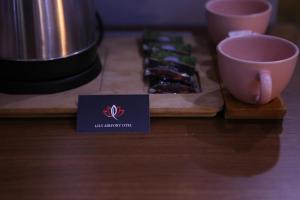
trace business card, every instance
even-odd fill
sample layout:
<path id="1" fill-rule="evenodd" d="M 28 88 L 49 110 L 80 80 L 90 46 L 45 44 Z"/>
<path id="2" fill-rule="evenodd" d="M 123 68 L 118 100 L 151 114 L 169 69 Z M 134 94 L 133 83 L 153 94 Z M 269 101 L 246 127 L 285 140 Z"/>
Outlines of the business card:
<path id="1" fill-rule="evenodd" d="M 147 133 L 150 129 L 149 97 L 148 95 L 80 95 L 78 100 L 77 123 L 77 131 L 80 133 L 96 132 L 100 133 L 131 132 L 142 132 Z"/>

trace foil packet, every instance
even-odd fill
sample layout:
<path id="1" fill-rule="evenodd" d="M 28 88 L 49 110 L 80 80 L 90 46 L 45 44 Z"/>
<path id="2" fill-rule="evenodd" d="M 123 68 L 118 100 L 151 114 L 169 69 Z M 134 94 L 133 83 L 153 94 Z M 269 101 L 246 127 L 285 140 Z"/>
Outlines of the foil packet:
<path id="1" fill-rule="evenodd" d="M 150 31 L 145 31 L 143 35 L 143 43 L 178 43 L 183 44 L 183 38 L 180 36 L 171 35 L 160 33 L 162 32 Z"/>
<path id="2" fill-rule="evenodd" d="M 176 53 L 172 52 L 164 51 L 159 51 L 161 52 L 156 52 L 152 53 L 148 58 L 147 56 L 144 60 L 144 63 L 146 67 L 148 66 L 167 65 L 179 65 L 188 67 L 192 68 L 196 68 L 195 67 L 197 60 L 195 57 L 191 56 L 180 55 Z"/>
<path id="3" fill-rule="evenodd" d="M 187 56 L 191 55 L 192 47 L 192 46 L 188 44 L 184 44 L 168 43 L 167 44 L 161 43 L 145 43 L 142 45 L 142 49 L 145 56 L 149 56 L 153 53 L 156 53 L 162 51 L 167 51 L 176 53 L 182 55 L 187 55 Z"/>
<path id="4" fill-rule="evenodd" d="M 164 77 L 170 80 L 179 81 L 189 84 L 191 83 L 193 78 L 192 77 L 196 75 L 196 71 L 193 69 L 187 69 L 181 68 L 178 66 L 170 65 L 168 66 L 163 66 L 149 67 L 144 70 L 144 77 L 147 78 Z"/>
<path id="5" fill-rule="evenodd" d="M 148 90 L 148 91 L 150 94 L 154 94 L 159 93 L 159 94 L 170 93 L 176 94 L 180 93 L 184 94 L 191 93 L 199 93 L 201 90 L 197 81 L 195 80 L 193 81 L 189 84 L 179 81 L 170 80 L 166 78 L 161 77 L 161 78 L 154 79 L 156 78 L 150 80 L 150 86 Z"/>

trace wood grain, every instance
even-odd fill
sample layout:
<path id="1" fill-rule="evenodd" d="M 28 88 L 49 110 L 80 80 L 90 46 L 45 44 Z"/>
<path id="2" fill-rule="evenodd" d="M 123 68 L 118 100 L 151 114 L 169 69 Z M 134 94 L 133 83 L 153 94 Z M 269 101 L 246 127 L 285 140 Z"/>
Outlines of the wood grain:
<path id="1" fill-rule="evenodd" d="M 211 118 L 151 118 L 151 134 L 127 134 L 79 135 L 75 132 L 75 119 L 0 119 L 0 199 L 7 200 L 112 200 L 116 199 L 141 200 L 153 199 L 158 200 L 196 200 L 200 199 L 219 200 L 300 200 L 300 136 L 299 132 L 300 128 L 300 66 L 298 65 L 295 73 L 288 87 L 283 94 L 283 98 L 288 108 L 288 112 L 283 120 L 224 120 L 222 116 Z"/>
<path id="2" fill-rule="evenodd" d="M 300 152 L 299 143 L 298 126 L 296 118 L 290 118 L 283 122 L 279 121 L 238 121 L 226 120 L 219 117 L 212 119 L 182 119 L 154 118 L 151 122 L 151 133 L 147 135 L 135 134 L 77 135 L 75 131 L 75 121 L 71 119 L 49 120 L 45 119 L 1 120 L 0 125 L 0 169 L 1 173 L 0 184 L 0 199 L 42 199 L 46 200 L 73 199 L 91 200 L 96 199 L 191 199 L 254 200 L 258 199 L 277 200 L 285 199 L 292 200 L 300 198 L 299 185 L 300 163 L 298 157 Z"/>
<path id="3" fill-rule="evenodd" d="M 223 91 L 223 95 L 225 104 L 225 118 L 228 119 L 283 119 L 287 111 L 286 107 L 282 98 L 280 97 L 277 98 L 273 100 L 269 103 L 264 105 L 253 105 L 245 103 L 242 102 L 233 97 L 228 91 L 224 89 Z"/>
<path id="4" fill-rule="evenodd" d="M 288 23 L 296 25 L 300 28 L 300 14 L 299 12 L 300 2 L 296 0 L 282 0 L 280 1 L 279 2 L 277 15 L 278 17 L 278 21 L 282 23 Z"/>

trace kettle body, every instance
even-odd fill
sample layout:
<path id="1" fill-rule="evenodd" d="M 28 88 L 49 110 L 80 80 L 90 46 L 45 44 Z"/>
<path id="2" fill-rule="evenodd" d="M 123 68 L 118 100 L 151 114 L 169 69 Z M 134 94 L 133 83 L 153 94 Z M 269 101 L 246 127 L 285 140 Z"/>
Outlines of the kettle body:
<path id="1" fill-rule="evenodd" d="M 91 0 L 0 0 L 0 7 L 1 18 L 0 27 L 0 57 L 5 59 L 20 60 L 43 60 L 54 59 L 68 56 L 77 53 L 93 44 L 96 40 L 96 27 L 95 8 Z"/>
<path id="2" fill-rule="evenodd" d="M 79 86 L 95 77 L 100 71 L 101 66 L 97 53 L 97 48 L 99 40 L 99 28 L 97 22 L 96 12 L 93 0 L 0 0 L 0 91 L 6 90 L 10 93 L 50 93 Z"/>

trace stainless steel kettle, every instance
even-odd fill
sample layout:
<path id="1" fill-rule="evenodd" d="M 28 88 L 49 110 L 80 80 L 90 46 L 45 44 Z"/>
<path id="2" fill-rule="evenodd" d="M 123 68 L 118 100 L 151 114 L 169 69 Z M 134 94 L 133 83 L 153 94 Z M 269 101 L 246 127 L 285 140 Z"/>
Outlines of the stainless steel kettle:
<path id="1" fill-rule="evenodd" d="M 98 26 L 95 7 L 92 0 L 0 0 L 0 92 L 15 93 L 50 93 L 72 88 L 76 87 L 85 83 L 96 77 L 99 74 L 101 67 L 97 53 L 97 48 L 102 28 Z"/>

